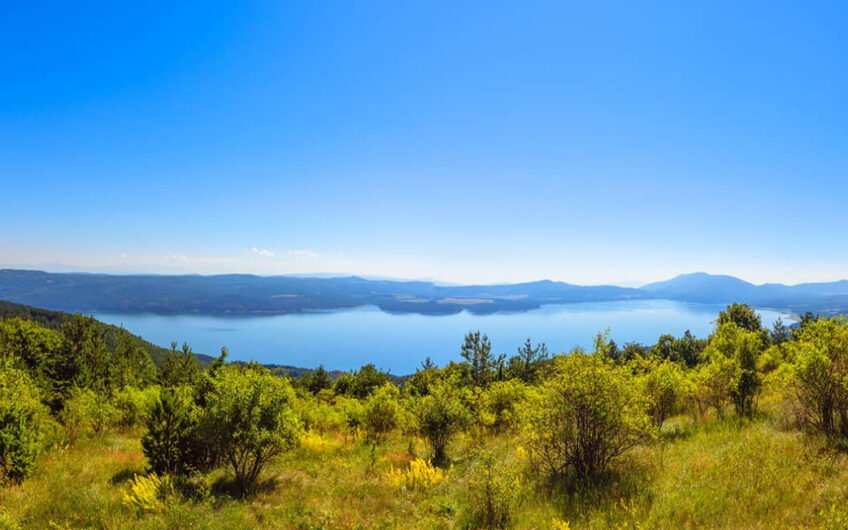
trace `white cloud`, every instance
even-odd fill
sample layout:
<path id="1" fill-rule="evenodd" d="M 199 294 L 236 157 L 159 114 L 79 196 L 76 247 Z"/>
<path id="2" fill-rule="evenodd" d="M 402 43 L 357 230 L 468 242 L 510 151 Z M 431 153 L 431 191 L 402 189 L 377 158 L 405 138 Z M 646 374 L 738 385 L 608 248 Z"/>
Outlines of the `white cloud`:
<path id="1" fill-rule="evenodd" d="M 254 246 L 250 248 L 253 253 L 263 257 L 272 257 L 276 254 L 272 251 L 267 249 L 259 249 L 258 247 Z"/>
<path id="2" fill-rule="evenodd" d="M 236 261 L 232 258 L 208 257 L 191 257 L 180 253 L 176 253 L 164 256 L 165 262 L 172 263 L 177 263 L 193 265 L 199 265 L 222 264 L 232 263 Z"/>
<path id="3" fill-rule="evenodd" d="M 317 253 L 309 250 L 289 250 L 287 254 L 292 257 L 302 258 L 304 257 L 313 258 L 317 256 Z"/>

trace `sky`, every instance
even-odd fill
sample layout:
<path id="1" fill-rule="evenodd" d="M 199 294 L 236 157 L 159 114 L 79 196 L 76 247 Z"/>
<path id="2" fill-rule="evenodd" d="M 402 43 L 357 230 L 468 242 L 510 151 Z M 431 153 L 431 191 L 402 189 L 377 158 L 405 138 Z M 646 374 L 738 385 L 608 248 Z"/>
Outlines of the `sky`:
<path id="1" fill-rule="evenodd" d="M 848 278 L 848 31 L 848 4 L 841 2 L 435 2 L 204 2 L 6 2 L 0 18 L 0 267 L 68 271 L 179 273 L 332 273 L 473 283 L 519 282 L 546 278 L 576 283 L 633 285 L 694 271 L 732 274 L 757 283 L 823 281 Z"/>

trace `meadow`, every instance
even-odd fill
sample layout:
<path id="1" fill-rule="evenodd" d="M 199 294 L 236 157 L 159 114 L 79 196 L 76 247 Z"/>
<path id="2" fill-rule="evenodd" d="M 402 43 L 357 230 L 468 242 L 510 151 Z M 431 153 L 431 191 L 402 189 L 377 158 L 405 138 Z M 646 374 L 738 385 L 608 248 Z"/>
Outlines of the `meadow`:
<path id="1" fill-rule="evenodd" d="M 0 492 L 0 528 L 828 528 L 848 528 L 848 456 L 845 452 L 847 325 L 844 320 L 806 318 L 799 328 L 763 330 L 748 307 L 732 306 L 721 314 L 709 339 L 663 337 L 652 347 L 631 344 L 619 347 L 600 334 L 592 351 L 549 356 L 542 345 L 527 344 L 510 360 L 487 352 L 485 336 L 470 333 L 463 348 L 464 361 L 440 367 L 428 363 L 398 386 L 371 365 L 332 381 L 321 369 L 293 381 L 258 366 L 227 363 L 223 357 L 205 368 L 196 363 L 189 349 L 173 350 L 159 366 L 128 370 L 144 376 L 121 386 L 78 375 L 68 389 L 43 376 L 57 373 L 24 360 L 52 335 L 22 321 L 5 321 L 0 433 L 5 476 Z M 10 442 L 16 431 L 9 420 L 28 403 L 37 414 L 18 420 L 41 433 L 31 444 Z M 241 471 L 257 460 L 263 462 L 255 476 Z M 32 397 L 10 389 L 29 385 Z M 32 459 L 18 457 L 29 446 Z M 112 356 L 129 354 L 117 347 Z"/>

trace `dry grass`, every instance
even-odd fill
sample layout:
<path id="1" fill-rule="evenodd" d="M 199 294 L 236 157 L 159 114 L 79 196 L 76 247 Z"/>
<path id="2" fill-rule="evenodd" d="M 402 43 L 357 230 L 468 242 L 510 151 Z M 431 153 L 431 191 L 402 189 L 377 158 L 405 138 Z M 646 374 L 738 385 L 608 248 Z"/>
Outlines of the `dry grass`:
<path id="1" fill-rule="evenodd" d="M 223 471 L 206 478 L 216 494 L 203 501 L 172 500 L 160 513 L 140 515 L 122 500 L 133 474 L 142 472 L 145 464 L 136 432 L 111 432 L 99 438 L 84 440 L 68 449 L 55 448 L 42 458 L 34 476 L 19 486 L 0 489 L 0 527 L 52 528 L 460 528 L 465 526 L 467 484 L 477 440 L 462 436 L 449 448 L 455 466 L 449 478 L 424 491 L 400 490 L 387 479 L 387 470 L 409 465 L 409 440 L 397 434 L 378 450 L 375 462 L 367 445 L 332 434 L 322 435 L 273 463 L 262 476 L 265 482 L 256 497 L 243 501 L 227 496 Z M 486 439 L 485 446 L 520 477 L 520 505 L 515 515 L 516 526 L 523 528 L 548 528 L 560 521 L 569 521 L 571 528 L 703 528 L 848 527 L 848 458 L 801 434 L 776 428 L 768 418 L 741 424 L 728 420 L 693 424 L 686 418 L 675 418 L 657 444 L 636 451 L 601 484 L 588 488 L 560 488 L 541 485 L 526 469 L 525 460 L 516 440 L 503 436 Z"/>

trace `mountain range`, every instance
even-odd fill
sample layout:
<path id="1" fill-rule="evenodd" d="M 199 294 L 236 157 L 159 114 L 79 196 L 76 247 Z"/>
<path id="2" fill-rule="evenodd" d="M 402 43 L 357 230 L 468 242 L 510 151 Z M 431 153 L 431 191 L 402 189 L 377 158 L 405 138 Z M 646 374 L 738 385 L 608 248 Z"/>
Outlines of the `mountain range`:
<path id="1" fill-rule="evenodd" d="M 374 305 L 385 311 L 430 314 L 451 314 L 465 310 L 476 313 L 531 310 L 546 304 L 654 299 L 667 299 L 688 302 L 721 304 L 735 302 L 802 313 L 808 311 L 824 314 L 848 313 L 848 281 L 792 285 L 770 284 L 756 285 L 731 276 L 692 273 L 637 288 L 630 288 L 607 285 L 583 286 L 547 280 L 513 284 L 453 286 L 421 281 L 397 281 L 344 277 L 261 276 L 241 274 L 210 275 L 121 275 L 74 273 L 50 273 L 41 271 L 0 269 L 0 299 L 55 310 L 76 312 L 235 315 L 297 313 Z"/>

